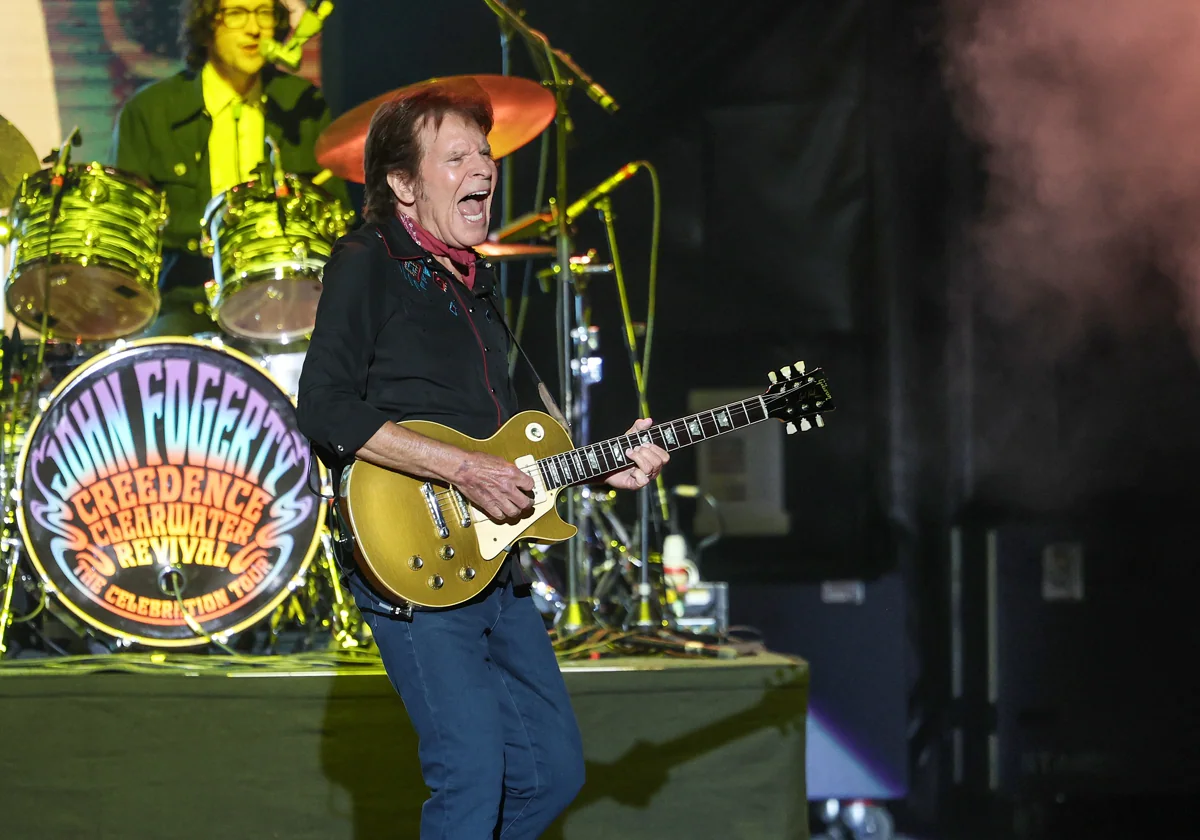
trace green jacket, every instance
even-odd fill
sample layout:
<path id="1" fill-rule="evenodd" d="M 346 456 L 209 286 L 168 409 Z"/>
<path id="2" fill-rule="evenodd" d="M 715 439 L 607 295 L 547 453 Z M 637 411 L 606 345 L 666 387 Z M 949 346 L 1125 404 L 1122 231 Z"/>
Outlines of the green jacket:
<path id="1" fill-rule="evenodd" d="M 164 248 L 198 254 L 202 217 L 212 196 L 208 144 L 212 121 L 205 109 L 200 74 L 189 69 L 141 88 L 122 108 L 114 130 L 112 159 L 116 168 L 139 175 L 165 191 L 171 214 L 164 235 Z M 330 123 L 331 117 L 321 91 L 303 78 L 285 74 L 268 65 L 263 71 L 263 95 L 266 132 L 278 141 L 284 172 L 310 178 L 322 169 L 315 159 L 314 146 L 319 135 Z M 322 186 L 351 209 L 349 195 L 343 182 L 332 177 Z"/>

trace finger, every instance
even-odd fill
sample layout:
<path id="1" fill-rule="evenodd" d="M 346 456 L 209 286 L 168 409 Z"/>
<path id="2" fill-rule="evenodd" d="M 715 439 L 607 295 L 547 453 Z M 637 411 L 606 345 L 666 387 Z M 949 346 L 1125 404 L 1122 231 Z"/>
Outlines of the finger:
<path id="1" fill-rule="evenodd" d="M 646 448 L 639 447 L 632 450 L 630 456 L 642 473 L 649 475 L 661 466 L 657 460 Z"/>
<path id="2" fill-rule="evenodd" d="M 509 499 L 505 498 L 499 501 L 504 512 L 504 518 L 513 518 L 519 516 L 521 512 L 521 508 L 517 506 L 515 502 Z"/>

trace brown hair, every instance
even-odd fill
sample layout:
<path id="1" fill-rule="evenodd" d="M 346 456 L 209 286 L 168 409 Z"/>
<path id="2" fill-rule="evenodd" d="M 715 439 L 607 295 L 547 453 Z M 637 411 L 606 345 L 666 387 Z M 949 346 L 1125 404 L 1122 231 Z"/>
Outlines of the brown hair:
<path id="1" fill-rule="evenodd" d="M 364 219 L 369 222 L 382 222 L 396 214 L 396 198 L 388 182 L 388 175 L 397 172 L 410 179 L 418 179 L 423 150 L 420 141 L 421 128 L 428 122 L 438 130 L 447 115 L 456 114 L 478 125 L 486 136 L 493 127 L 493 111 L 487 94 L 477 82 L 470 80 L 468 84 L 433 83 L 410 94 L 387 101 L 377 109 L 370 123 L 364 148 Z"/>
<path id="2" fill-rule="evenodd" d="M 209 50 L 212 45 L 217 16 L 221 9 L 221 0 L 183 0 L 180 10 L 180 28 L 178 42 L 187 67 L 194 71 L 201 69 L 208 59 Z M 277 41 L 286 37 L 289 21 L 288 11 L 279 0 L 274 1 L 277 25 L 273 34 Z"/>

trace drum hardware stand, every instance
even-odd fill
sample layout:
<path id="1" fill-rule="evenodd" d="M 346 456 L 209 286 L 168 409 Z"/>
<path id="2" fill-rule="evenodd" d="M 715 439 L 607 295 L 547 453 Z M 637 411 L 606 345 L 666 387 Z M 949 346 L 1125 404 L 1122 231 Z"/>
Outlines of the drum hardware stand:
<path id="1" fill-rule="evenodd" d="M 613 98 L 564 52 L 552 46 L 546 35 L 530 27 L 521 16 L 500 0 L 483 0 L 500 21 L 525 40 L 544 83 L 554 94 L 556 103 L 555 124 L 556 148 L 554 198 L 551 203 L 556 223 L 557 262 L 562 279 L 570 278 L 571 239 L 568 219 L 565 212 L 568 206 L 567 151 L 572 127 L 567 102 L 571 90 L 577 81 L 598 105 L 612 114 L 619 107 Z M 598 626 L 581 583 L 581 576 L 586 582 L 587 570 L 582 568 L 583 557 L 576 539 L 568 542 L 566 607 L 559 625 L 562 630 L 572 631 Z M 575 354 L 572 345 L 572 302 L 564 284 L 558 286 L 559 377 L 562 409 L 566 417 L 574 416 L 575 395 L 571 381 L 571 361 Z M 565 500 L 565 520 L 572 525 L 580 519 L 575 493 L 567 493 Z"/>
<path id="2" fill-rule="evenodd" d="M 53 254 L 53 236 L 60 214 L 68 168 L 70 164 L 71 148 L 81 144 L 82 139 L 79 127 L 75 126 L 58 149 L 54 150 L 47 160 L 54 159 L 53 173 L 50 181 L 52 193 L 46 236 L 46 252 L 42 278 L 42 314 L 39 335 L 37 358 L 32 377 L 30 392 L 30 417 L 35 416 L 38 388 L 44 368 L 46 347 L 51 337 L 50 321 Z"/>
<path id="3" fill-rule="evenodd" d="M 4 577 L 0 599 L 0 659 L 6 654 L 7 648 L 5 640 L 8 628 L 13 621 L 12 606 L 13 593 L 16 582 L 18 541 L 12 537 L 5 535 L 0 550 L 0 560 L 4 567 Z"/>
<path id="4" fill-rule="evenodd" d="M 352 602 L 348 597 L 341 584 L 337 570 L 332 537 L 327 528 L 322 528 L 321 533 L 321 541 L 323 553 L 323 568 L 328 578 L 333 601 L 328 623 L 333 635 L 334 646 L 346 650 L 361 649 L 363 645 L 358 636 L 363 625 L 356 609 L 352 609 Z"/>

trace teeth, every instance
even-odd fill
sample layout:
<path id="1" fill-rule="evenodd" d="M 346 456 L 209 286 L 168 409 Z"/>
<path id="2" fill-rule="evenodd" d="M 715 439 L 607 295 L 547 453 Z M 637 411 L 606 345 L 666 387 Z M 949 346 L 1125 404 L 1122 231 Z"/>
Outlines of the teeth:
<path id="1" fill-rule="evenodd" d="M 482 213 L 472 215 L 468 214 L 463 214 L 465 219 L 471 222 L 476 222 L 481 221 L 484 217 L 483 212 Z"/>

